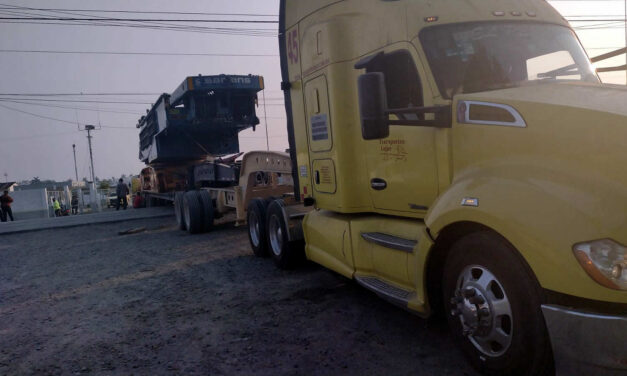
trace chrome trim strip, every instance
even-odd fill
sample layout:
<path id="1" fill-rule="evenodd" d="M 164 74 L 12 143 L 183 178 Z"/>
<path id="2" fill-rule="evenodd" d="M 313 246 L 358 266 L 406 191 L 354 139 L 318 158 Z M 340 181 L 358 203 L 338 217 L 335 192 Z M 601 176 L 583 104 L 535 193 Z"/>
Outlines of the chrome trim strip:
<path id="1" fill-rule="evenodd" d="M 362 238 L 367 241 L 384 247 L 405 252 L 409 253 L 413 253 L 413 250 L 419 242 L 402 238 L 386 234 L 375 232 L 370 233 L 361 233 Z"/>
<path id="2" fill-rule="evenodd" d="M 458 113 L 459 111 L 459 106 L 465 105 L 467 107 L 465 109 L 463 123 L 468 124 L 488 125 L 505 126 L 511 127 L 526 128 L 527 125 L 522 116 L 516 109 L 509 105 L 488 102 L 476 101 L 458 101 Z M 515 121 L 513 122 L 486 121 L 474 120 L 470 120 L 470 107 L 473 105 L 479 105 L 483 106 L 499 108 L 507 111 L 514 117 Z"/>

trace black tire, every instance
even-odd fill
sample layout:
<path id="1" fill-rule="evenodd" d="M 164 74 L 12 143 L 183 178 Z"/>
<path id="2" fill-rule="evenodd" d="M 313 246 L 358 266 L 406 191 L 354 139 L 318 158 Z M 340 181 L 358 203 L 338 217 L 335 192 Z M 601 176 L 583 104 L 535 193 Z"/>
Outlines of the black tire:
<path id="1" fill-rule="evenodd" d="M 269 257 L 268 249 L 266 225 L 266 213 L 269 201 L 258 198 L 254 198 L 249 203 L 247 210 L 247 225 L 249 242 L 255 256 L 260 257 Z"/>
<path id="2" fill-rule="evenodd" d="M 281 269 L 292 269 L 301 264 L 305 260 L 303 246 L 303 242 L 288 242 L 288 230 L 287 225 L 282 208 L 283 204 L 282 200 L 275 200 L 268 205 L 266 223 L 268 250 L 276 265 Z"/>
<path id="3" fill-rule="evenodd" d="M 530 268 L 526 264 L 524 260 L 506 240 L 490 232 L 479 232 L 464 237 L 454 245 L 445 263 L 443 283 L 443 294 L 446 315 L 453 335 L 471 364 L 482 373 L 488 375 L 548 375 L 553 374 L 551 347 L 541 309 L 542 291 Z"/>
<path id="4" fill-rule="evenodd" d="M 204 190 L 200 190 L 198 193 L 202 206 L 203 222 L 203 226 L 202 228 L 203 232 L 209 232 L 213 230 L 214 222 L 214 212 L 213 201 L 208 191 Z"/>
<path id="5" fill-rule="evenodd" d="M 183 200 L 184 204 L 184 216 L 187 229 L 188 233 L 192 234 L 196 234 L 202 232 L 203 228 L 203 210 L 201 200 L 198 191 L 189 191 L 185 193 Z"/>
<path id="6" fill-rule="evenodd" d="M 184 209 L 183 200 L 184 192 L 177 192 L 175 193 L 174 204 L 174 208 L 177 224 L 179 229 L 182 230 L 186 230 L 186 225 L 184 217 Z"/>

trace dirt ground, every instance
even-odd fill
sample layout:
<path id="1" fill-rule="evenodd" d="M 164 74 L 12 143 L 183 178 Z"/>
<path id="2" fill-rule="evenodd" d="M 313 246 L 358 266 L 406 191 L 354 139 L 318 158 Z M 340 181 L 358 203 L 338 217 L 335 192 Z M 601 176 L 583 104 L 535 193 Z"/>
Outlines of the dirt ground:
<path id="1" fill-rule="evenodd" d="M 34 232 L 2 236 L 0 243 L 0 374 L 77 375 L 81 374 L 126 375 L 178 374 L 187 375 L 475 375 L 452 342 L 444 324 L 439 321 L 423 320 L 389 304 L 354 283 L 315 265 L 310 265 L 288 272 L 278 270 L 270 260 L 252 257 L 245 230 L 226 225 L 212 234 L 192 235 L 176 230 L 173 218 L 162 218 Z M 145 226 L 148 232 L 119 236 L 118 231 Z"/>

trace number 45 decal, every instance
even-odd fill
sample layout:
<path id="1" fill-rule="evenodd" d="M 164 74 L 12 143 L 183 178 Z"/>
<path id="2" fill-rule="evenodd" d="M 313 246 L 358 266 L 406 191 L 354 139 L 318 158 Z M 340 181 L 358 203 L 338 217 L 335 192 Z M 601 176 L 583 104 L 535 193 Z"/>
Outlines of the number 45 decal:
<path id="1" fill-rule="evenodd" d="M 288 33 L 287 43 L 288 51 L 288 56 L 290 63 L 295 64 L 299 62 L 299 45 L 297 29 L 295 29 Z"/>

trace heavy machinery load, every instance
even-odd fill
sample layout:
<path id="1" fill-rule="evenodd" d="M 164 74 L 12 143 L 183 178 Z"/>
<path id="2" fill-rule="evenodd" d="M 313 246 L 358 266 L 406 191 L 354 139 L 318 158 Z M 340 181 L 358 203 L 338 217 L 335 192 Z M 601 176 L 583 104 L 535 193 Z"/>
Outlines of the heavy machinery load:
<path id="1" fill-rule="evenodd" d="M 260 122 L 256 115 L 257 93 L 264 89 L 263 77 L 251 75 L 226 75 L 187 77 L 172 94 L 162 94 L 146 115 L 140 119 L 137 126 L 140 130 L 140 159 L 147 165 L 141 172 L 141 194 L 148 206 L 173 201 L 180 227 L 193 233 L 211 230 L 214 219 L 234 210 L 236 223 L 243 224 L 246 220 L 246 207 L 252 198 L 280 197 L 293 191 L 291 172 L 291 162 L 287 154 L 278 152 L 260 152 L 240 153 L 238 133 L 249 128 L 255 129 Z"/>
<path id="2" fill-rule="evenodd" d="M 259 76 L 226 75 L 187 77 L 172 94 L 162 94 L 146 115 L 139 120 L 137 126 L 140 130 L 140 160 L 147 164 L 168 163 L 203 159 L 209 156 L 219 157 L 239 152 L 238 134 L 243 130 L 256 127 L 259 122 L 255 110 L 258 92 L 264 89 L 263 77 Z"/>
<path id="3" fill-rule="evenodd" d="M 601 375 L 618 375 L 627 372 L 627 160 L 627 88 L 602 83 L 569 23 L 544 0 L 281 0 L 279 40 L 289 139 L 297 205 L 278 199 L 251 202 L 248 210 L 250 239 L 255 254 L 269 254 L 280 267 L 292 267 L 303 256 L 349 278 L 399 306 L 426 317 L 438 312 L 446 315 L 454 336 L 472 365 L 489 375 L 551 375 Z M 266 218 L 261 227 L 252 219 Z"/>

